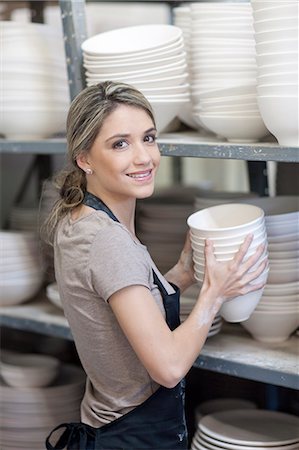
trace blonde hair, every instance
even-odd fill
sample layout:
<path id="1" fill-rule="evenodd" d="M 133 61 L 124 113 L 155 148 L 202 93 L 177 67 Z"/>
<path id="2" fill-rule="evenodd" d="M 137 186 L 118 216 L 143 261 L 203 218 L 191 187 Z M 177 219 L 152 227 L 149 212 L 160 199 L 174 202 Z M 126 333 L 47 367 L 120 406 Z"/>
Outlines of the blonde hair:
<path id="1" fill-rule="evenodd" d="M 42 225 L 41 230 L 42 238 L 48 243 L 52 245 L 56 228 L 59 222 L 68 212 L 82 203 L 86 190 L 86 177 L 85 173 L 76 163 L 77 158 L 84 153 L 88 153 L 100 131 L 105 120 L 120 104 L 124 104 L 139 108 L 145 111 L 150 117 L 155 125 L 155 121 L 151 105 L 141 92 L 127 84 L 111 81 L 107 81 L 86 88 L 80 92 L 72 102 L 68 113 L 66 126 L 67 132 L 67 151 L 69 167 L 59 173 L 54 179 L 54 183 L 59 192 L 59 198 L 54 205 L 50 214 Z"/>

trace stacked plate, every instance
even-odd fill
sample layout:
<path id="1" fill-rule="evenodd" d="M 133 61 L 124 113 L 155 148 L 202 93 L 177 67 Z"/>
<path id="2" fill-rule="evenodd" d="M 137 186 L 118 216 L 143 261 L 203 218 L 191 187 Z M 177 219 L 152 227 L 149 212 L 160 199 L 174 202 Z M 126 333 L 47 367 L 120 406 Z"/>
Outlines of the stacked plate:
<path id="1" fill-rule="evenodd" d="M 2 65 L 1 69 L 2 81 L 2 93 L 0 103 L 2 113 L 0 123 L 0 134 L 11 139 L 36 139 L 48 137 L 65 130 L 65 121 L 69 103 L 68 83 L 62 36 L 56 29 L 44 24 L 15 22 L 11 21 L 2 21 L 0 24 L 2 45 L 1 49 Z"/>
<path id="2" fill-rule="evenodd" d="M 22 303 L 30 299 L 38 292 L 42 285 L 44 273 L 42 262 L 39 253 L 37 234 L 28 232 L 6 231 L 0 231 L 0 238 L 1 251 L 0 262 L 0 306 L 9 306 Z"/>
<path id="3" fill-rule="evenodd" d="M 191 4 L 191 36 L 189 40 L 189 58 L 191 93 L 194 118 L 199 125 L 232 142 L 255 142 L 269 133 L 261 117 L 257 103 L 256 86 L 257 66 L 255 54 L 255 47 L 252 10 L 250 3 L 239 2 L 231 3 L 209 3 L 205 2 Z"/>
<path id="4" fill-rule="evenodd" d="M 181 295 L 180 300 L 180 317 L 181 323 L 188 317 L 194 306 L 197 300 L 199 295 L 200 289 L 197 285 L 194 285 L 189 288 Z M 208 333 L 207 338 L 211 337 L 219 333 L 222 327 L 223 321 L 220 315 L 221 314 L 217 314 L 214 319 Z"/>
<path id="5" fill-rule="evenodd" d="M 217 412 L 221 411 L 225 411 L 237 409 L 256 409 L 257 405 L 252 401 L 246 399 L 240 398 L 214 398 L 200 403 L 195 409 L 195 413 L 196 425 L 197 426 L 201 419 L 206 415 Z M 194 434 L 193 438 L 195 441 L 198 437 L 198 430 Z M 190 449 L 192 450 L 192 445 Z"/>
<path id="6" fill-rule="evenodd" d="M 26 388 L 15 388 L 9 386 L 0 378 L 0 385 L 1 407 L 0 413 L 1 421 L 0 444 L 2 450 L 31 450 L 35 449 L 40 450 L 44 447 L 44 443 L 46 438 L 52 429 L 60 423 L 75 422 L 80 421 L 80 404 L 83 396 L 85 385 L 85 374 L 81 369 L 73 365 L 65 364 L 60 364 L 60 374 L 51 385 L 46 387 Z"/>
<path id="7" fill-rule="evenodd" d="M 96 35 L 83 42 L 82 47 L 87 86 L 108 80 L 118 81 L 130 84 L 141 90 L 151 103 L 155 114 L 158 131 L 164 131 L 178 115 L 183 108 L 190 102 L 186 55 L 182 32 L 180 28 L 170 25 L 142 25 L 117 29 Z"/>
<path id="8" fill-rule="evenodd" d="M 234 410 L 217 412 L 204 416 L 199 422 L 196 436 L 192 443 L 192 450 L 216 450 L 220 449 L 227 450 L 262 450 L 266 449 L 270 450 L 297 450 L 299 445 L 299 418 L 290 414 L 274 411 L 255 409 L 238 409 Z"/>
<path id="9" fill-rule="evenodd" d="M 247 234 L 253 234 L 253 239 L 247 254 L 247 258 L 254 253 L 259 245 L 267 246 L 267 236 L 263 210 L 256 206 L 237 203 L 229 203 L 215 206 L 198 211 L 189 216 L 187 222 L 190 228 L 191 241 L 193 252 L 193 259 L 194 263 L 195 277 L 200 284 L 203 282 L 205 269 L 205 259 L 204 252 L 206 239 L 212 239 L 214 246 L 214 253 L 217 261 L 227 261 L 232 260 L 239 249 Z M 227 300 L 222 306 L 220 312 L 221 316 L 228 322 L 241 322 L 247 319 L 251 315 L 261 298 L 263 289 L 259 290 Z M 267 265 L 261 275 L 252 282 L 255 284 L 266 281 L 269 270 Z M 267 258 L 267 252 L 266 247 L 264 252 L 257 263 L 249 271 L 254 271 L 261 262 Z"/>
<path id="10" fill-rule="evenodd" d="M 299 146 L 298 92 L 299 78 L 298 74 L 299 54 L 299 5 L 297 0 L 271 0 L 265 1 L 251 0 L 253 10 L 258 71 L 257 84 L 258 102 L 262 117 L 267 127 L 277 139 L 280 145 Z"/>
<path id="11" fill-rule="evenodd" d="M 295 196 L 280 196 L 272 198 L 247 199 L 265 210 L 265 222 L 268 239 L 269 276 L 261 300 L 250 318 L 241 324 L 256 339 L 263 342 L 283 342 L 295 331 L 299 324 L 299 209 L 299 199 Z"/>
<path id="12" fill-rule="evenodd" d="M 162 273 L 165 273 L 177 263 L 179 257 L 183 247 L 188 229 L 186 222 L 187 218 L 193 211 L 194 194 L 194 190 L 180 187 L 179 189 L 172 188 L 169 190 L 162 190 L 152 198 L 141 201 L 137 204 L 136 227 L 138 236 L 142 243 L 146 245 L 153 259 Z"/>

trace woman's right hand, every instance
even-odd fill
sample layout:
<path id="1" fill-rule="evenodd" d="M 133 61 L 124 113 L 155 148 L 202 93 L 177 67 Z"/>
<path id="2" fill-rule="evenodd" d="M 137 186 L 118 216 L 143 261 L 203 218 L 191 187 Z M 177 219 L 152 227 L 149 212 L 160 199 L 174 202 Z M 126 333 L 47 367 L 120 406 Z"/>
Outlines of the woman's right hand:
<path id="1" fill-rule="evenodd" d="M 265 246 L 261 245 L 257 248 L 256 252 L 246 260 L 244 260 L 253 238 L 253 235 L 248 235 L 238 251 L 232 260 L 225 262 L 218 262 L 214 254 L 213 244 L 211 240 L 206 240 L 205 251 L 205 274 L 202 289 L 209 289 L 221 304 L 228 299 L 264 288 L 265 282 L 254 284 L 254 280 L 260 276 L 268 264 L 268 259 L 264 257 L 262 262 L 253 271 L 249 272 L 251 268 L 255 265 L 265 250 Z"/>

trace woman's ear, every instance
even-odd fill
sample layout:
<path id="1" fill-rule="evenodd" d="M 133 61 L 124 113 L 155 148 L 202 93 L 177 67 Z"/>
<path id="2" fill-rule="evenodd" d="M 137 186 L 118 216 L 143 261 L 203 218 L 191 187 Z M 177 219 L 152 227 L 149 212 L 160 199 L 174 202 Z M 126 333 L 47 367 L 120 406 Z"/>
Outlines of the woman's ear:
<path id="1" fill-rule="evenodd" d="M 81 168 L 85 173 L 88 169 L 92 169 L 91 168 L 88 162 L 87 157 L 88 156 L 83 153 L 82 153 L 76 158 L 76 162 L 79 168 Z"/>

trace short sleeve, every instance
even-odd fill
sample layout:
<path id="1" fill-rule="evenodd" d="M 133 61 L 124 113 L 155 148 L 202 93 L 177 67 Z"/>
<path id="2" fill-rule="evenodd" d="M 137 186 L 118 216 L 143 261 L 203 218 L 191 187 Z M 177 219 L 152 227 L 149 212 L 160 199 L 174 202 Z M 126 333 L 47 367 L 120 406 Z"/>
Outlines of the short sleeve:
<path id="1" fill-rule="evenodd" d="M 150 289 L 150 267 L 144 255 L 144 248 L 133 240 L 128 231 L 124 229 L 118 223 L 112 222 L 105 226 L 98 232 L 93 241 L 91 246 L 90 253 L 89 267 L 91 283 L 94 290 L 98 295 L 106 301 L 108 301 L 111 295 L 123 288 L 134 285 L 142 285 Z"/>

